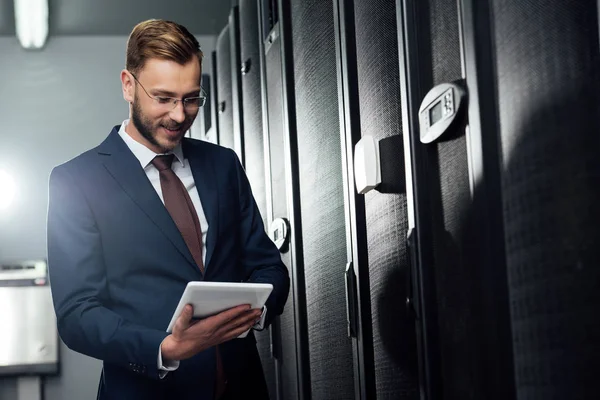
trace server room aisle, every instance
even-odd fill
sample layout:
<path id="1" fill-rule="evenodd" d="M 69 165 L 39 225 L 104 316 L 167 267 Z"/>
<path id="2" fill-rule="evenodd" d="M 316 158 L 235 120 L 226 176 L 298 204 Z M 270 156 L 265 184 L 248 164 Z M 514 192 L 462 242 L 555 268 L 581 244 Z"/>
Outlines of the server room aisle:
<path id="1" fill-rule="evenodd" d="M 232 12 L 241 20 L 239 65 L 218 74 L 242 81 L 220 97 L 218 102 L 241 102 L 236 147 L 244 149 L 245 165 L 264 211 L 267 230 L 276 235 L 294 286 L 285 312 L 268 334 L 259 335 L 261 354 L 273 399 L 505 399 L 592 398 L 593 384 L 589 370 L 597 363 L 598 337 L 592 311 L 599 299 L 593 287 L 598 281 L 595 217 L 597 159 L 591 152 L 597 143 L 598 113 L 598 15 L 596 2 L 586 0 L 568 7 L 557 1 L 534 1 L 522 6 L 508 1 L 402 0 L 266 1 L 240 0 Z M 446 100 L 442 123 L 436 120 L 436 98 Z M 218 47 L 215 58 L 235 59 Z M 234 147 L 229 138 L 221 144 Z M 221 108 L 219 117 L 230 118 Z"/>

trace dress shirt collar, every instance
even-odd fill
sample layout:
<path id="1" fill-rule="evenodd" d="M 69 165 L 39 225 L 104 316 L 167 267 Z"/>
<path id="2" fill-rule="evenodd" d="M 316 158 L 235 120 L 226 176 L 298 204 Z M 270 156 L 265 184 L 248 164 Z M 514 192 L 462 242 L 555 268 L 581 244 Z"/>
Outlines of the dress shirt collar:
<path id="1" fill-rule="evenodd" d="M 122 124 L 119 130 L 119 134 L 132 152 L 139 161 L 141 165 L 144 169 L 151 163 L 155 156 L 159 155 L 142 144 L 133 139 L 125 130 L 126 127 L 130 120 L 126 119 Z M 184 158 L 181 143 L 180 143 L 170 152 L 165 154 L 174 154 L 176 158 L 181 164 L 182 168 L 184 165 Z"/>

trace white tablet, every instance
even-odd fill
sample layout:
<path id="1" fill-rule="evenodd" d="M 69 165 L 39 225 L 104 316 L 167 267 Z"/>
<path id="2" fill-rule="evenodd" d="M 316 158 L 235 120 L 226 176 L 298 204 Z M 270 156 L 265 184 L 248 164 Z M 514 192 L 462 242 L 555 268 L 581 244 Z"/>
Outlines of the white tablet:
<path id="1" fill-rule="evenodd" d="M 169 324 L 167 332 L 171 333 L 175 322 L 181 313 L 186 304 L 191 304 L 193 307 L 193 318 L 205 318 L 240 305 L 249 304 L 252 309 L 262 308 L 266 302 L 273 289 L 272 284 L 258 283 L 207 282 L 201 281 L 193 281 L 188 283 Z M 247 332 L 240 336 L 241 337 L 245 336 Z"/>

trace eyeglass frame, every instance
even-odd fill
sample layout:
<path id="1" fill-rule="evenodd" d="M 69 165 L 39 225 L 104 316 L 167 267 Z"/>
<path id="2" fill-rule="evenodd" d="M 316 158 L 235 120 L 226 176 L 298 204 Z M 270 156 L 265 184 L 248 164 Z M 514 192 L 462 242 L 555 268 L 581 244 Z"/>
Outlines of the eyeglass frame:
<path id="1" fill-rule="evenodd" d="M 161 102 L 168 100 L 171 102 L 173 107 L 169 110 L 171 111 L 176 108 L 180 101 L 183 105 L 185 111 L 187 104 L 192 104 L 187 102 L 190 99 L 202 99 L 202 104 L 198 105 L 198 109 L 202 108 L 206 103 L 207 97 L 206 93 L 201 86 L 201 93 L 206 94 L 203 96 L 198 96 L 183 98 L 177 98 L 166 96 L 154 96 L 149 94 L 148 92 L 135 75 L 131 71 L 127 71 L 132 75 L 134 79 L 142 88 L 148 97 L 155 101 L 160 106 L 165 105 L 170 103 Z"/>

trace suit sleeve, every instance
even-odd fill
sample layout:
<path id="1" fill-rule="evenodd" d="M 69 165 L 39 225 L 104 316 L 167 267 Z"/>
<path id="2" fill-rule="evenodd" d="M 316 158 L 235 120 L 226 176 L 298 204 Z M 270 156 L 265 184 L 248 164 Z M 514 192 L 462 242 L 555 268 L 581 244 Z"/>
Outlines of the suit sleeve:
<path id="1" fill-rule="evenodd" d="M 230 150 L 235 163 L 238 182 L 241 218 L 240 219 L 240 238 L 242 250 L 242 262 L 246 270 L 247 281 L 257 283 L 269 283 L 273 285 L 273 290 L 266 304 L 267 311 L 264 326 L 268 326 L 272 321 L 274 317 L 282 313 L 290 290 L 290 280 L 287 267 L 283 264 L 279 251 L 266 233 L 262 219 L 245 172 L 235 152 Z"/>
<path id="2" fill-rule="evenodd" d="M 139 374 L 158 379 L 157 355 L 161 343 L 168 334 L 165 332 L 136 325 L 125 320 L 110 309 L 110 296 L 107 286 L 107 277 L 103 258 L 102 239 L 92 212 L 84 195 L 65 166 L 54 168 L 50 177 L 49 188 L 49 201 L 47 227 L 49 278 L 60 337 L 68 347 L 77 352 L 118 365 Z"/>

